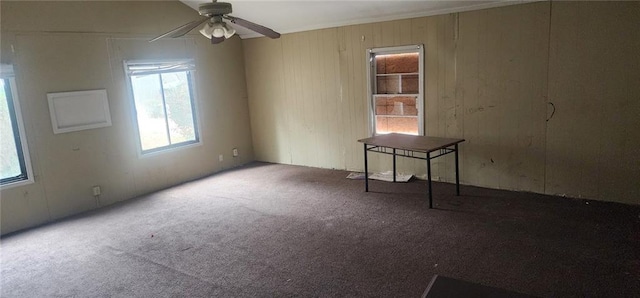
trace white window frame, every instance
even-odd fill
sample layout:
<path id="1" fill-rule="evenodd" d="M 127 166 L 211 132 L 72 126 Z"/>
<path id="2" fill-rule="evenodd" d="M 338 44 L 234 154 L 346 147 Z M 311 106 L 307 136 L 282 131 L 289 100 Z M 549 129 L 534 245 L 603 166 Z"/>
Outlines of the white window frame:
<path id="1" fill-rule="evenodd" d="M 137 150 L 138 158 L 142 158 L 154 156 L 166 153 L 185 149 L 195 147 L 202 145 L 201 129 L 198 104 L 196 88 L 195 63 L 194 59 L 155 59 L 153 60 L 123 60 L 123 66 L 125 74 L 125 79 L 129 96 L 129 101 L 132 113 L 132 120 L 135 126 L 135 134 L 137 146 Z M 192 109 L 192 115 L 194 119 L 194 126 L 196 141 L 185 143 L 147 150 L 142 150 L 142 146 L 135 102 L 132 84 L 130 74 L 128 70 L 130 64 L 185 64 L 190 65 L 182 70 L 189 72 L 190 80 L 190 89 Z M 164 71 L 152 71 L 148 73 L 161 73 Z"/>
<path id="2" fill-rule="evenodd" d="M 28 146 L 24 126 L 24 122 L 22 117 L 22 113 L 19 96 L 12 65 L 2 64 L 0 67 L 0 78 L 8 81 L 11 94 L 10 94 L 14 110 L 18 132 L 18 136 L 20 140 L 20 147 L 25 168 L 26 175 L 25 179 L 13 182 L 10 182 L 0 185 L 0 189 L 7 189 L 15 187 L 22 186 L 34 183 L 34 178 Z"/>
<path id="3" fill-rule="evenodd" d="M 377 135 L 375 124 L 376 124 L 375 117 L 375 102 L 374 91 L 376 88 L 376 65 L 375 56 L 378 55 L 399 54 L 410 53 L 419 53 L 419 75 L 418 79 L 419 91 L 417 95 L 416 102 L 418 113 L 418 135 L 423 136 L 425 131 L 424 122 L 424 105 L 424 46 L 420 44 L 418 45 L 413 45 L 390 47 L 372 48 L 367 50 L 367 59 L 366 64 L 368 65 L 367 72 L 367 85 L 368 95 L 367 99 L 368 103 L 368 118 L 369 122 L 368 129 L 369 135 L 373 136 Z"/>

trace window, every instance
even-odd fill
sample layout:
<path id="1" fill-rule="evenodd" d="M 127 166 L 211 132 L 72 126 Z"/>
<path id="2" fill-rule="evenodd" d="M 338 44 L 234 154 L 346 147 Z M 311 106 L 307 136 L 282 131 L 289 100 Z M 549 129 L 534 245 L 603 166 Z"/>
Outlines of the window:
<path id="1" fill-rule="evenodd" d="M 21 112 L 13 72 L 13 66 L 2 64 L 0 70 L 0 164 L 0 175 L 1 173 L 0 184 L 2 187 L 15 186 L 33 182 L 28 149 L 21 116 Z"/>
<path id="2" fill-rule="evenodd" d="M 369 91 L 369 109 L 370 131 L 372 135 L 392 133 L 400 133 L 416 135 L 423 135 L 424 131 L 423 68 L 423 45 L 369 49 L 370 68 L 368 73 Z"/>
<path id="3" fill-rule="evenodd" d="M 195 110 L 192 75 L 195 68 L 193 60 L 173 60 L 171 61 L 125 61 L 125 68 L 129 81 L 130 90 L 134 105 L 140 150 L 142 154 L 150 153 L 199 143 L 199 135 Z"/>

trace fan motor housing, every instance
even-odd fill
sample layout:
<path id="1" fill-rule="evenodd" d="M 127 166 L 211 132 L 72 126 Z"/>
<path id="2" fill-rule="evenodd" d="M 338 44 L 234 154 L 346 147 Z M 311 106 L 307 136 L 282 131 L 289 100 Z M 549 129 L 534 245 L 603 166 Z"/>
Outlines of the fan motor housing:
<path id="1" fill-rule="evenodd" d="M 199 9 L 198 10 L 200 15 L 211 17 L 209 16 L 223 15 L 228 14 L 232 12 L 232 6 L 230 3 L 220 2 L 215 2 L 211 3 L 204 3 L 199 5 Z"/>

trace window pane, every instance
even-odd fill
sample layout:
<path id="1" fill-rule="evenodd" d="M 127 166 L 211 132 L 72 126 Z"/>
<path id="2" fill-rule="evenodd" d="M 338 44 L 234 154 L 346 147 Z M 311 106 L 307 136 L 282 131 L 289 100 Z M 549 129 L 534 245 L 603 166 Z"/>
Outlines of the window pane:
<path id="1" fill-rule="evenodd" d="M 151 75 L 137 76 L 132 76 L 131 80 L 137 116 L 138 127 L 139 131 L 142 150 L 147 150 L 170 145 L 167 133 L 165 115 L 165 111 L 163 106 L 162 91 L 160 80 L 160 75 L 156 74 Z"/>
<path id="2" fill-rule="evenodd" d="M 383 115 L 406 116 L 418 116 L 418 111 L 416 107 L 416 96 L 398 96 L 394 97 L 380 96 L 375 99 L 376 107 L 376 115 Z"/>
<path id="3" fill-rule="evenodd" d="M 378 55 L 375 57 L 376 63 L 376 88 L 374 91 L 375 94 L 415 94 L 419 93 L 419 53 L 405 53 L 403 54 L 396 54 Z"/>
<path id="4" fill-rule="evenodd" d="M 189 81 L 187 76 L 187 72 L 174 72 L 172 73 L 165 73 L 161 74 L 164 91 L 166 108 L 168 116 L 169 131 L 172 144 L 196 140 L 196 135 L 194 127 L 194 122 L 191 98 L 189 87 Z"/>
<path id="5" fill-rule="evenodd" d="M 376 78 L 377 81 L 376 84 L 377 89 L 375 93 L 378 94 L 396 94 L 400 93 L 400 86 L 399 84 L 400 80 L 399 76 L 395 75 L 389 76 L 378 75 Z"/>
<path id="6" fill-rule="evenodd" d="M 413 96 L 388 96 L 379 96 L 375 98 L 375 120 L 376 132 L 379 134 L 385 134 L 393 132 L 418 135 L 419 128 L 417 103 L 417 97 Z"/>
<path id="7" fill-rule="evenodd" d="M 415 94 L 419 93 L 419 75 L 415 74 L 411 74 L 407 75 L 402 75 L 401 85 L 402 91 L 401 93 L 408 94 Z"/>
<path id="8" fill-rule="evenodd" d="M 0 161 L 0 174 L 2 179 L 18 176 L 22 174 L 19 157 L 14 135 L 17 132 L 12 125 L 8 101 L 8 97 L 6 93 L 7 87 L 7 80 L 0 80 Z"/>
<path id="9" fill-rule="evenodd" d="M 379 55 L 376 56 L 376 67 L 377 73 L 384 73 L 388 74 L 395 73 L 416 73 L 419 71 L 419 67 L 418 63 L 419 59 L 419 53 L 414 53 L 393 54 Z"/>
<path id="10" fill-rule="evenodd" d="M 415 94 L 419 93 L 419 80 L 417 74 L 377 74 L 376 79 L 376 94 Z"/>

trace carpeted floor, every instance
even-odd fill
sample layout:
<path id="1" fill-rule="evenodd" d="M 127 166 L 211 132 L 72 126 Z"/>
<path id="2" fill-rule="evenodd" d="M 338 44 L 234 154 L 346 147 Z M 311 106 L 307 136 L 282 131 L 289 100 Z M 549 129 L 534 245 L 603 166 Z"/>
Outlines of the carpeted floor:
<path id="1" fill-rule="evenodd" d="M 1 297 L 102 296 L 129 297 L 134 296 L 157 297 L 177 296 L 210 297 L 420 297 L 434 273 L 537 296 L 579 296 L 638 297 L 640 290 L 640 207 L 462 186 L 462 196 L 455 197 L 455 185 L 440 183 L 434 185 L 434 209 L 428 209 L 425 181 L 415 181 L 402 185 L 373 180 L 370 193 L 364 193 L 364 181 L 345 179 L 347 172 L 254 162 L 247 166 L 54 223 L 3 237 L 1 247 Z"/>

